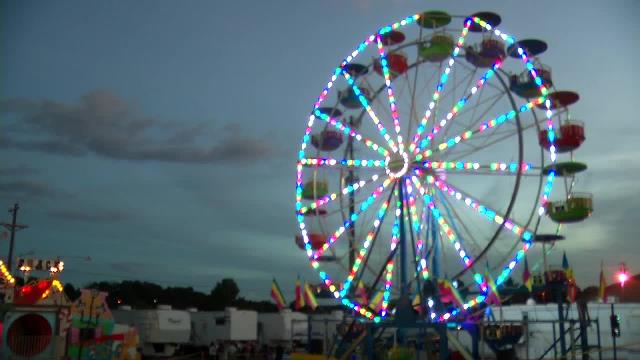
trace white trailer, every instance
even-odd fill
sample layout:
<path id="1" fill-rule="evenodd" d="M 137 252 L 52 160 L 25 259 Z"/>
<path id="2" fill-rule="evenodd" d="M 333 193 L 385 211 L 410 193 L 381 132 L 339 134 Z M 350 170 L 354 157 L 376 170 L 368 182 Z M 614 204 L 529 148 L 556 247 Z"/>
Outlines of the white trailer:
<path id="1" fill-rule="evenodd" d="M 230 341 L 256 341 L 258 338 L 258 314 L 256 311 L 244 310 L 239 310 L 232 307 L 228 307 L 224 311 L 216 312 L 201 312 L 194 309 L 190 310 L 192 331 L 191 342 L 193 346 L 208 346 L 211 342 Z"/>
<path id="2" fill-rule="evenodd" d="M 167 357 L 173 356 L 179 351 L 180 347 L 189 343 L 191 328 L 191 321 L 189 312 L 180 310 L 173 310 L 169 305 L 159 305 L 157 309 L 149 310 L 133 310 L 129 307 L 122 307 L 118 310 L 112 311 L 113 317 L 117 323 L 126 324 L 134 327 L 138 330 L 143 356 Z"/>
<path id="3" fill-rule="evenodd" d="M 307 315 L 302 313 L 292 311 L 287 308 L 277 313 L 262 313 L 258 314 L 258 336 L 260 343 L 265 344 L 290 343 L 294 341 L 306 342 L 307 336 Z"/>

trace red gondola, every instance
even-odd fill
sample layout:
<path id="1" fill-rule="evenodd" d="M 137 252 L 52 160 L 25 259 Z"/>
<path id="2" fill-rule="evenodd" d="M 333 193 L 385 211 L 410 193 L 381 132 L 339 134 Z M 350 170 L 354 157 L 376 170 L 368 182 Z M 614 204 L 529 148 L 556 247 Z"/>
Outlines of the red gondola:
<path id="1" fill-rule="evenodd" d="M 391 30 L 393 31 L 388 32 L 381 36 L 381 42 L 386 46 L 396 45 L 401 43 L 405 40 L 405 36 L 402 32 L 395 30 Z"/>
<path id="2" fill-rule="evenodd" d="M 406 55 L 400 52 L 393 53 L 388 53 L 386 57 L 388 63 L 388 67 L 392 77 L 395 77 L 404 74 L 408 69 L 408 61 Z M 373 68 L 375 72 L 382 76 L 383 74 L 382 67 L 379 59 L 374 62 Z"/>
<path id="3" fill-rule="evenodd" d="M 585 141 L 584 126 L 582 122 L 572 120 L 570 121 L 566 121 L 561 125 L 554 143 L 558 152 L 569 152 L 578 148 Z M 539 143 L 543 148 L 548 150 L 550 148 L 551 144 L 548 137 L 548 130 L 544 129 L 539 132 Z"/>
<path id="4" fill-rule="evenodd" d="M 322 248 L 325 243 L 327 238 L 325 235 L 317 233 L 308 234 L 308 238 L 312 249 L 317 251 Z M 305 244 L 302 235 L 296 235 L 295 240 L 296 245 L 301 249 L 305 251 Z"/>

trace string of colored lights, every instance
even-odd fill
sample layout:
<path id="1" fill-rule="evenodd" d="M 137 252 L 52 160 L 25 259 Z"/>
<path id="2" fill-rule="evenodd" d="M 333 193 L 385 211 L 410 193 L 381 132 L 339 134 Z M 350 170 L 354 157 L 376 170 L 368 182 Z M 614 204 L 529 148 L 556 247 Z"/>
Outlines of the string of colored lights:
<path id="1" fill-rule="evenodd" d="M 475 130 L 470 130 L 456 136 L 452 137 L 445 142 L 441 143 L 437 146 L 437 151 L 442 153 L 458 144 L 464 140 L 468 140 L 476 134 L 481 133 L 488 129 L 493 129 L 509 120 L 515 119 L 517 113 L 514 109 L 495 118 L 484 122 Z M 519 112 L 523 113 L 532 109 L 535 105 L 540 104 L 545 100 L 544 96 L 531 101 L 519 107 Z M 416 155 L 416 160 L 420 161 L 424 158 L 430 157 L 433 153 L 432 149 L 428 149 L 419 154 Z"/>
<path id="2" fill-rule="evenodd" d="M 15 279 L 8 270 L 5 264 L 1 259 L 0 262 L 0 271 L 5 281 L 12 285 L 15 284 Z"/>
<path id="3" fill-rule="evenodd" d="M 48 297 L 51 293 L 51 289 L 54 288 L 60 292 L 64 291 L 63 290 L 63 287 L 61 283 L 58 279 L 53 279 L 51 285 L 42 295 L 41 298 L 44 299 Z"/>
<path id="4" fill-rule="evenodd" d="M 422 236 L 422 224 L 418 218 L 415 196 L 413 194 L 413 187 L 409 179 L 405 177 L 405 188 L 407 191 L 408 199 L 405 199 L 408 203 L 409 212 L 412 224 L 412 230 L 416 235 L 416 261 L 418 265 L 416 270 L 420 273 L 423 279 L 426 280 L 429 276 L 426 260 L 423 254 L 424 246 L 424 240 Z"/>
<path id="5" fill-rule="evenodd" d="M 381 35 L 377 35 L 376 39 L 377 43 L 378 50 L 378 54 L 380 58 L 380 62 L 382 69 L 390 105 L 390 109 L 397 137 L 399 151 L 402 153 L 404 152 L 404 148 L 403 139 L 401 133 L 400 134 L 401 129 L 398 111 L 393 89 L 391 82 L 391 78 L 386 54 L 382 41 Z"/>
<path id="6" fill-rule="evenodd" d="M 362 263 L 370 248 L 372 242 L 376 234 L 378 228 L 384 219 L 386 215 L 387 209 L 390 201 L 385 201 L 377 213 L 377 217 L 374 223 L 372 229 L 368 233 L 362 246 L 353 264 L 349 274 L 343 284 L 342 289 L 338 294 L 343 297 L 347 295 L 352 284 L 353 280 L 357 274 Z"/>
<path id="7" fill-rule="evenodd" d="M 506 228 L 523 240 L 528 241 L 533 239 L 533 233 L 523 226 L 518 224 L 513 220 L 509 218 L 506 218 L 489 207 L 482 204 L 466 193 L 445 182 L 445 181 L 428 176 L 428 181 L 443 192 L 453 197 L 457 200 L 462 201 L 469 207 L 485 217 L 490 221 Z"/>
<path id="8" fill-rule="evenodd" d="M 505 172 L 516 173 L 519 168 L 522 173 L 534 170 L 534 165 L 530 163 L 512 163 L 494 162 L 487 164 L 481 164 L 477 162 L 465 162 L 459 161 L 453 162 L 425 161 L 421 164 L 428 169 L 436 169 L 466 171 L 489 170 L 492 172 Z"/>
<path id="9" fill-rule="evenodd" d="M 394 152 L 399 151 L 395 143 L 382 123 L 373 110 L 365 96 L 359 88 L 355 82 L 352 76 L 345 70 L 341 72 L 351 87 L 354 93 L 358 98 L 361 104 L 368 114 L 373 121 L 377 128 L 379 133 L 382 135 Z"/>
<path id="10" fill-rule="evenodd" d="M 296 204 L 297 215 L 299 216 L 298 220 L 302 222 L 304 221 L 303 215 L 309 210 L 313 210 L 322 206 L 326 205 L 330 202 L 336 200 L 338 197 L 338 193 L 331 193 L 320 198 L 316 200 L 307 206 L 303 206 L 301 201 Z M 361 180 L 355 183 L 348 185 L 341 190 L 341 192 L 344 196 L 361 188 L 368 183 L 374 183 L 379 179 L 379 175 L 375 174 L 371 176 L 370 180 Z M 302 195 L 303 187 L 302 186 L 299 188 L 300 198 Z"/>
<path id="11" fill-rule="evenodd" d="M 356 159 L 343 159 L 339 160 L 331 158 L 306 158 L 298 160 L 300 164 L 306 166 L 324 166 L 331 167 L 335 166 L 348 167 L 385 167 L 385 160 L 378 160 Z"/>
<path id="12" fill-rule="evenodd" d="M 323 255 L 326 250 L 349 228 L 353 225 L 360 215 L 366 211 L 369 206 L 373 204 L 375 200 L 385 189 L 392 181 L 391 179 L 386 179 L 382 185 L 378 186 L 370 196 L 366 200 L 361 203 L 359 211 L 352 213 L 348 220 L 345 221 L 327 240 L 320 249 L 318 249 L 314 254 L 311 248 L 311 244 L 308 239 L 306 231 L 303 226 L 301 229 L 307 252 L 311 256 L 316 260 Z"/>
<path id="13" fill-rule="evenodd" d="M 449 121 L 453 120 L 458 113 L 467 104 L 469 100 L 495 73 L 502 65 L 502 60 L 498 59 L 493 65 L 491 69 L 487 70 L 474 86 L 470 90 L 466 96 L 462 97 L 440 122 L 438 125 L 434 125 L 428 136 L 421 141 L 419 146 L 414 150 L 414 154 L 419 153 L 421 149 L 423 149 L 432 141 L 435 136 L 447 123 Z"/>
<path id="14" fill-rule="evenodd" d="M 386 263 L 384 289 L 382 303 L 382 309 L 379 315 L 383 318 L 386 317 L 388 308 L 393 281 L 394 259 L 392 258 Z M 396 203 L 395 218 L 393 226 L 390 247 L 390 251 L 392 254 L 395 250 L 399 241 L 399 232 L 401 209 L 402 203 L 399 201 L 400 197 L 398 192 L 402 190 L 398 186 L 396 189 Z"/>
<path id="15" fill-rule="evenodd" d="M 333 118 L 317 109 L 315 109 L 314 114 L 310 118 L 310 123 L 314 122 L 311 118 L 319 118 L 324 121 L 328 123 L 346 135 L 354 138 L 358 141 L 362 142 L 369 148 L 379 153 L 384 156 L 389 156 L 389 151 L 384 148 L 385 147 L 380 146 L 368 138 L 364 137 L 360 134 L 347 125 L 344 124 L 337 119 Z M 305 147 L 306 149 L 306 145 L 310 140 L 311 127 L 309 124 L 308 131 L 303 139 L 303 151 Z M 301 158 L 303 158 L 304 154 L 300 154 Z"/>
<path id="16" fill-rule="evenodd" d="M 418 127 L 409 147 L 409 152 L 415 152 L 419 140 L 426 128 L 427 123 L 438 100 L 442 91 L 443 91 L 448 80 L 448 76 L 452 69 L 456 59 L 463 45 L 472 22 L 468 18 L 465 22 L 464 27 L 456 45 L 450 58 L 448 64 L 440 78 L 439 84 L 438 84 L 426 111 Z"/>
<path id="17" fill-rule="evenodd" d="M 428 194 L 426 189 L 421 185 L 419 179 L 415 176 L 410 177 L 430 209 L 432 215 L 437 222 L 449 241 L 454 247 L 463 264 L 466 268 L 472 265 L 473 261 L 468 252 L 464 248 L 454 232 L 435 205 L 435 203 L 430 195 Z M 420 174 L 420 170 L 416 170 L 418 174 Z"/>

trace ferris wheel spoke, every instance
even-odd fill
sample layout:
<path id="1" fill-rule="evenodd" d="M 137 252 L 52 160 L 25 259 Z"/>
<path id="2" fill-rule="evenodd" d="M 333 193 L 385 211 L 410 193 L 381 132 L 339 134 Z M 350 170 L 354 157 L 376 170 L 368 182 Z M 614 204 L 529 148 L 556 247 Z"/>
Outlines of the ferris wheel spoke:
<path id="1" fill-rule="evenodd" d="M 457 115 L 465 106 L 474 94 L 478 93 L 478 90 L 483 88 L 484 84 L 488 82 L 488 81 L 502 65 L 502 61 L 498 60 L 493 65 L 491 69 L 487 70 L 474 86 L 470 88 L 468 93 L 461 97 L 449 112 L 442 118 L 438 124 L 434 124 L 428 135 L 421 141 L 414 151 L 414 154 L 419 153 L 421 149 L 425 148 L 434 138 L 447 124 L 449 121 L 453 121 Z"/>
<path id="2" fill-rule="evenodd" d="M 499 285 L 507 279 L 517 264 L 524 256 L 531 246 L 533 239 L 533 232 L 523 226 L 519 225 L 511 219 L 506 218 L 489 207 L 483 205 L 466 193 L 443 181 L 439 180 L 435 180 L 433 185 L 443 193 L 465 203 L 470 208 L 474 210 L 488 221 L 493 222 L 509 230 L 516 235 L 518 239 L 523 241 L 522 249 L 518 251 L 516 255 L 503 269 L 496 281 L 496 284 Z M 473 278 L 480 287 L 483 283 L 483 275 L 476 273 Z"/>
<path id="3" fill-rule="evenodd" d="M 324 167 L 347 168 L 384 168 L 385 164 L 385 160 L 378 160 L 356 159 L 342 159 L 340 160 L 332 158 L 304 158 L 299 160 L 299 164 L 308 167 Z"/>
<path id="4" fill-rule="evenodd" d="M 351 87 L 354 93 L 357 97 L 362 106 L 376 126 L 380 134 L 387 142 L 390 147 L 394 152 L 399 151 L 395 143 L 371 106 L 369 102 L 356 83 L 353 77 L 343 68 L 342 74 L 348 83 Z"/>
<path id="5" fill-rule="evenodd" d="M 465 84 L 465 88 L 469 87 L 473 79 L 474 71 L 462 77 L 456 81 L 456 79 L 452 77 L 452 87 L 457 88 Z M 449 92 L 446 92 L 438 99 L 432 112 L 437 112 L 439 107 L 447 100 L 451 97 L 453 99 L 453 91 Z M 415 106 L 415 96 L 410 99 L 412 100 L 411 109 L 413 113 L 411 119 L 417 126 L 420 122 L 419 114 Z M 430 78 L 425 83 L 424 88 L 420 92 L 422 95 L 426 91 L 426 87 L 432 83 L 434 79 L 438 72 L 433 72 Z M 412 127 L 407 127 L 407 138 L 409 138 L 411 134 Z M 411 91 L 411 86 L 407 80 L 407 86 Z M 416 67 L 416 73 L 418 68 Z M 414 86 L 414 88 L 418 86 Z"/>
<path id="6" fill-rule="evenodd" d="M 439 144 L 436 148 L 436 152 L 443 153 L 460 143 L 467 141 L 477 135 L 497 128 L 501 125 L 515 118 L 519 113 L 523 113 L 531 110 L 534 106 L 544 102 L 545 97 L 542 97 L 528 102 L 520 106 L 516 112 L 516 110 L 512 110 L 492 119 L 482 123 L 477 129 L 467 131 L 456 136 L 450 138 L 446 141 Z M 417 161 L 429 157 L 433 154 L 433 150 L 428 149 L 416 156 Z"/>
<path id="7" fill-rule="evenodd" d="M 529 163 L 523 163 L 519 164 L 514 162 L 509 163 L 503 162 L 495 162 L 484 164 L 476 162 L 450 161 L 427 161 L 422 161 L 421 165 L 426 169 L 441 170 L 445 170 L 450 174 L 454 173 L 457 174 L 484 175 L 517 175 L 519 168 L 521 173 L 535 176 L 539 176 L 541 168 Z"/>
<path id="8" fill-rule="evenodd" d="M 399 152 L 403 152 L 404 150 L 403 138 L 400 132 L 401 130 L 400 122 L 397 105 L 391 80 L 391 75 L 389 69 L 386 52 L 382 42 L 381 34 L 378 34 L 376 38 L 377 43 L 378 53 L 387 91 L 390 109 L 397 138 Z"/>
<path id="9" fill-rule="evenodd" d="M 429 273 L 426 259 L 424 255 L 424 247 L 425 241 L 422 235 L 422 231 L 424 223 L 420 221 L 416 205 L 416 196 L 414 196 L 414 190 L 412 185 L 412 181 L 407 177 L 405 180 L 405 188 L 407 189 L 408 197 L 408 201 L 409 215 L 411 219 L 411 227 L 416 239 L 415 248 L 415 252 L 416 270 L 425 280 L 429 277 Z"/>
<path id="10" fill-rule="evenodd" d="M 487 88 L 487 86 L 483 86 L 477 93 L 476 100 L 473 107 L 465 107 L 457 113 L 457 118 L 466 117 L 471 120 L 465 124 L 460 124 L 460 121 L 453 123 L 454 126 L 447 127 L 441 136 L 445 138 L 449 136 L 450 132 L 454 131 L 454 128 L 460 130 L 461 128 L 463 133 L 473 128 L 478 120 L 484 119 L 494 106 L 507 94 L 504 90 L 495 94 L 487 96 L 483 98 Z M 476 116 L 479 108 L 489 104 L 483 112 L 480 115 Z M 472 113 L 467 116 L 470 111 Z"/>
<path id="11" fill-rule="evenodd" d="M 344 297 L 349 291 L 354 279 L 358 276 L 360 267 L 366 268 L 367 264 L 368 256 L 367 256 L 373 246 L 375 240 L 377 239 L 380 227 L 383 222 L 388 210 L 392 195 L 390 194 L 389 198 L 384 202 L 378 211 L 376 217 L 370 230 L 367 234 L 360 250 L 350 270 L 349 274 L 343 283 L 340 293 Z"/>
<path id="12" fill-rule="evenodd" d="M 478 253 L 482 250 L 480 244 L 476 238 L 473 231 L 471 231 L 465 222 L 461 220 L 462 218 L 456 210 L 452 205 L 447 197 L 443 195 L 439 190 L 435 195 L 447 213 L 452 213 L 449 216 L 450 219 L 457 219 L 457 223 L 461 226 L 464 231 L 464 240 L 469 239 L 473 245 L 475 251 Z M 452 221 L 455 230 L 455 221 Z M 463 231 L 456 231 L 460 234 Z"/>
<path id="13" fill-rule="evenodd" d="M 298 197 L 296 204 L 298 216 L 304 216 L 309 211 L 323 207 L 339 198 L 339 193 L 332 193 L 315 200 L 307 206 L 302 206 L 302 193 L 303 187 L 301 178 L 298 182 L 297 196 Z M 362 188 L 367 184 L 377 182 L 380 178 L 380 174 L 373 174 L 369 180 L 361 180 L 348 185 L 341 190 L 342 195 L 347 195 L 356 191 Z M 302 165 L 298 165 L 299 172 L 301 171 Z"/>
<path id="14" fill-rule="evenodd" d="M 464 248 L 455 233 L 453 229 L 441 214 L 440 210 L 436 207 L 435 202 L 431 195 L 429 195 L 426 189 L 421 185 L 419 180 L 416 176 L 412 176 L 412 180 L 420 193 L 422 195 L 438 225 L 449 241 L 454 247 L 463 264 L 466 268 L 472 265 L 473 261 L 468 252 Z"/>
<path id="15" fill-rule="evenodd" d="M 457 161 L 460 159 L 469 157 L 488 147 L 492 146 L 508 139 L 516 135 L 518 131 L 517 128 L 509 131 L 505 131 L 503 135 L 499 136 L 496 132 L 491 132 L 480 144 L 476 145 L 473 144 L 473 140 L 478 141 L 482 138 L 476 136 L 472 141 L 461 142 L 461 145 L 465 145 L 471 149 L 461 152 L 455 152 L 462 148 L 456 148 L 449 156 L 452 161 Z M 522 126 L 522 133 L 536 126 L 536 122 Z M 541 123 L 546 122 L 543 120 L 538 120 L 537 123 Z"/>
<path id="16" fill-rule="evenodd" d="M 389 177 L 384 181 L 382 185 L 378 186 L 364 202 L 362 202 L 358 211 L 351 214 L 350 218 L 345 221 L 327 240 L 320 249 L 312 253 L 313 259 L 318 259 L 329 247 L 333 245 L 342 234 L 344 234 L 347 229 L 351 228 L 360 216 L 366 212 L 375 201 L 376 199 L 392 181 Z"/>
<path id="17" fill-rule="evenodd" d="M 344 124 L 337 119 L 333 118 L 317 109 L 314 112 L 315 118 L 319 118 L 327 123 L 337 129 L 360 142 L 364 143 L 367 147 L 373 150 L 386 157 L 390 154 L 387 149 L 377 144 L 371 140 L 363 136 L 359 133 L 347 125 Z M 305 136 L 305 141 L 309 141 L 306 137 L 310 137 L 310 127 Z"/>
<path id="18" fill-rule="evenodd" d="M 432 114 L 432 112 L 442 93 L 448 80 L 449 75 L 455 63 L 455 59 L 459 54 L 472 23 L 473 22 L 469 19 L 465 21 L 465 25 L 449 60 L 447 66 L 441 75 L 438 84 L 426 111 L 421 121 L 419 126 L 418 126 L 409 146 L 409 151 L 414 152 L 417 147 L 421 137 Z"/>
<path id="19" fill-rule="evenodd" d="M 457 200 L 465 203 L 470 208 L 487 220 L 507 229 L 517 236 L 525 241 L 531 241 L 533 238 L 533 232 L 512 219 L 503 217 L 505 216 L 488 206 L 484 205 L 467 193 L 442 180 L 429 177 L 435 187 L 444 193 Z"/>
<path id="20" fill-rule="evenodd" d="M 382 311 L 384 317 L 387 313 L 388 307 L 392 290 L 394 269 L 394 256 L 390 256 L 385 267 L 385 276 Z M 399 235 L 400 221 L 405 221 L 401 217 L 404 204 L 400 202 L 400 197 L 397 193 L 396 197 L 397 197 L 395 213 L 395 220 L 392 229 L 390 248 L 390 255 L 397 253 L 397 246 L 399 242 Z M 396 190 L 398 194 L 402 189 L 401 183 Z M 424 271 L 427 271 L 425 267 Z"/>

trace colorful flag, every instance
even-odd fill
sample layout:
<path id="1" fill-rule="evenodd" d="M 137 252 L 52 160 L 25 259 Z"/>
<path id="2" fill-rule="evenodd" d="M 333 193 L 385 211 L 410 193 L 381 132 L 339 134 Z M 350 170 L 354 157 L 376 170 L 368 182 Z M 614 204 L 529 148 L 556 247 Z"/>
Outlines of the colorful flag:
<path id="1" fill-rule="evenodd" d="M 422 313 L 422 300 L 420 294 L 416 294 L 412 301 L 412 306 L 414 310 L 418 311 L 418 313 Z"/>
<path id="2" fill-rule="evenodd" d="M 563 252 L 562 265 L 562 267 L 564 271 L 568 281 L 570 282 L 575 280 L 572 268 L 570 266 L 567 259 L 566 252 Z"/>
<path id="3" fill-rule="evenodd" d="M 279 311 L 286 307 L 286 303 L 283 295 L 282 292 L 275 279 L 273 279 L 273 281 L 271 291 L 271 296 L 275 303 Z"/>
<path id="4" fill-rule="evenodd" d="M 531 291 L 532 293 L 533 279 L 529 271 L 527 259 L 525 255 L 524 264 L 523 279 L 523 283 L 530 293 Z"/>
<path id="5" fill-rule="evenodd" d="M 367 290 L 362 280 L 360 280 L 356 288 L 355 293 L 355 299 L 361 304 L 366 304 L 368 301 L 367 294 Z"/>
<path id="6" fill-rule="evenodd" d="M 606 280 L 603 271 L 603 263 L 601 263 L 601 268 L 599 284 L 599 299 L 604 303 L 606 303 Z"/>
<path id="7" fill-rule="evenodd" d="M 487 293 L 487 298 L 486 300 L 487 304 L 494 304 L 499 305 L 501 304 L 501 300 L 500 295 L 498 291 L 497 286 L 495 282 L 488 271 L 485 274 L 485 278 L 488 286 Z"/>
<path id="8" fill-rule="evenodd" d="M 301 310 L 305 305 L 305 298 L 303 294 L 303 291 L 299 277 L 296 281 L 295 292 L 295 299 L 294 306 L 295 310 Z"/>
<path id="9" fill-rule="evenodd" d="M 377 312 L 381 310 L 382 306 L 384 292 L 381 290 L 376 293 L 376 294 L 369 304 L 369 308 Z"/>
<path id="10" fill-rule="evenodd" d="M 449 281 L 445 279 L 439 279 L 438 282 L 438 288 L 441 301 L 446 303 L 447 302 L 453 303 L 455 305 L 460 308 L 464 303 L 462 298 L 457 289 L 453 287 Z"/>
<path id="11" fill-rule="evenodd" d="M 311 286 L 306 282 L 304 284 L 304 301 L 308 307 L 309 307 L 313 310 L 314 310 L 318 307 L 318 303 L 313 290 Z"/>

